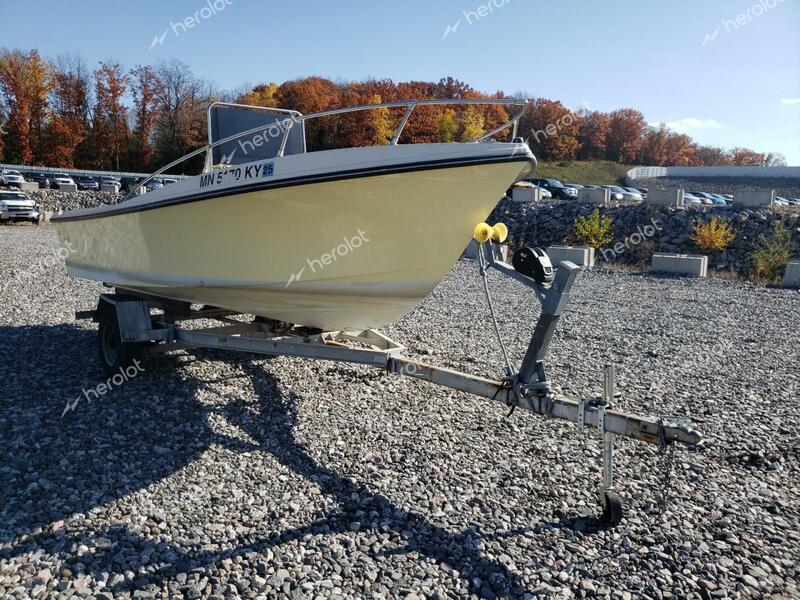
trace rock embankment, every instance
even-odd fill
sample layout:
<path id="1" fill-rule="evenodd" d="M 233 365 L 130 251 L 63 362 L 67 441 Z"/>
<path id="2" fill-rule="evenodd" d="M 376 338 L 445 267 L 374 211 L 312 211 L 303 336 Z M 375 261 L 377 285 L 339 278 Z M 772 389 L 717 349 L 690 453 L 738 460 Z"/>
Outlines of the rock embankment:
<path id="1" fill-rule="evenodd" d="M 648 263 L 654 252 L 685 253 L 700 253 L 692 239 L 694 224 L 709 220 L 714 216 L 730 222 L 736 235 L 727 250 L 710 255 L 710 267 L 717 269 L 734 269 L 740 273 L 748 272 L 750 257 L 760 237 L 771 233 L 779 220 L 792 231 L 796 244 L 800 239 L 800 213 L 790 210 L 744 209 L 729 207 L 691 207 L 683 209 L 642 205 L 601 208 L 602 212 L 613 220 L 613 241 L 597 250 L 597 260 L 602 261 L 642 266 Z M 509 236 L 513 246 L 522 245 L 538 246 L 563 245 L 578 216 L 590 214 L 596 207 L 580 203 L 555 201 L 546 203 L 519 204 L 503 199 L 490 217 L 490 222 L 503 221 L 509 228 Z"/>

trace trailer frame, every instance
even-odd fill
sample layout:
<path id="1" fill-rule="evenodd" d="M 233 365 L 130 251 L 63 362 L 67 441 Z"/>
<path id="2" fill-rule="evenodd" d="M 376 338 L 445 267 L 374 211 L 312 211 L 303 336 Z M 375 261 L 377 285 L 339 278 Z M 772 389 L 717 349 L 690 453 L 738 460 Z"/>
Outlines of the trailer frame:
<path id="1" fill-rule="evenodd" d="M 570 262 L 559 263 L 553 282 L 541 283 L 520 273 L 504 261 L 499 243 L 476 244 L 482 277 L 490 267 L 533 290 L 543 309 L 533 329 L 527 350 L 518 370 L 508 372 L 501 379 L 490 379 L 415 360 L 403 355 L 403 346 L 376 330 L 325 332 L 258 317 L 244 322 L 240 313 L 216 307 L 194 307 L 189 303 L 124 289 L 101 295 L 95 310 L 76 312 L 76 318 L 99 322 L 98 343 L 100 361 L 106 372 L 113 373 L 133 360 L 179 349 L 210 348 L 260 354 L 327 360 L 371 366 L 505 404 L 510 409 L 520 408 L 546 417 L 572 421 L 582 433 L 586 427 L 595 428 L 601 451 L 600 503 L 602 507 L 601 520 L 608 525 L 617 525 L 623 517 L 622 503 L 614 484 L 613 461 L 616 436 L 652 443 L 663 449 L 676 442 L 692 446 L 700 443 L 701 437 L 683 417 L 658 418 L 629 413 L 614 407 L 615 391 L 615 367 L 606 365 L 602 395 L 593 398 L 574 400 L 556 395 L 548 378 L 545 361 L 555 330 L 566 309 L 572 287 L 581 268 Z M 219 326 L 190 329 L 179 326 L 179 322 L 209 318 L 221 322 Z"/>

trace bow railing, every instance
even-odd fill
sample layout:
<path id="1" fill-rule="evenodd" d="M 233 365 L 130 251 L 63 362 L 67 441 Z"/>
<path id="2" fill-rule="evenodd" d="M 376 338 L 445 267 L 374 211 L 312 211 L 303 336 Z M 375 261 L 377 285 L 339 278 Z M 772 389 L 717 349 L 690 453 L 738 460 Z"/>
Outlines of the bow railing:
<path id="1" fill-rule="evenodd" d="M 507 98 L 492 99 L 476 98 L 463 98 L 459 99 L 418 99 L 361 105 L 327 110 L 303 115 L 296 111 L 269 108 L 270 111 L 288 114 L 287 118 L 265 125 L 261 125 L 211 142 L 166 165 L 140 182 L 124 197 L 123 202 L 134 196 L 152 180 L 172 168 L 196 156 L 207 153 L 203 173 L 213 170 L 213 149 L 224 144 L 276 127 L 282 132 L 281 143 L 276 157 L 283 157 L 292 127 L 310 120 L 356 112 L 382 109 L 405 108 L 403 115 L 388 145 L 397 145 L 402 134 L 414 110 L 419 106 L 458 105 L 496 105 L 521 107 L 519 111 L 505 123 L 465 143 L 479 143 L 487 140 L 510 127 L 512 128 L 512 139 L 516 139 L 519 121 L 525 113 L 532 100 Z M 223 103 L 214 103 L 209 108 L 209 113 L 214 106 L 224 105 L 233 106 L 247 106 Z M 248 107 L 262 110 L 265 107 Z"/>

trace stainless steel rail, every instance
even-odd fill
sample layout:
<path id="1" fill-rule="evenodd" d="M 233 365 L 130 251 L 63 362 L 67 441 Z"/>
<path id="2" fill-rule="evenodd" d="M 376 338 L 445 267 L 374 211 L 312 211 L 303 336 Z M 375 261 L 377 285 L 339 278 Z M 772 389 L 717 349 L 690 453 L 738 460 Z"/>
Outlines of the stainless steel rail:
<path id="1" fill-rule="evenodd" d="M 414 109 L 418 106 L 447 105 L 489 105 L 518 106 L 522 109 L 508 121 L 473 140 L 467 143 L 478 143 L 486 140 L 509 127 L 513 127 L 512 137 L 516 136 L 518 123 L 530 104 L 532 100 L 507 98 L 494 99 L 474 98 L 462 98 L 460 99 L 420 99 L 361 105 L 328 110 L 304 115 L 296 111 L 222 103 L 216 103 L 209 106 L 209 111 L 216 105 L 223 104 L 258 109 L 264 109 L 274 112 L 292 113 L 290 117 L 267 125 L 263 125 L 211 142 L 168 164 L 144 179 L 123 198 L 122 202 L 133 196 L 151 180 L 173 167 L 204 152 L 210 153 L 206 157 L 204 173 L 211 169 L 210 154 L 214 147 L 275 127 L 283 129 L 283 136 L 277 157 L 283 156 L 291 128 L 298 123 L 304 123 L 309 120 L 361 111 L 394 108 L 406 108 L 405 112 L 388 145 L 397 145 L 400 137 Z"/>

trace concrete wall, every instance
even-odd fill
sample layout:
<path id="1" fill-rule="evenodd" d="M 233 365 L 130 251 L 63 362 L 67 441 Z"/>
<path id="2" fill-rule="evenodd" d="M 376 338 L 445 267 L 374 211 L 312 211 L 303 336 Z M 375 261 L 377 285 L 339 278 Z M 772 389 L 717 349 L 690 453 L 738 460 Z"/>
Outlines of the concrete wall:
<path id="1" fill-rule="evenodd" d="M 627 172 L 626 178 L 629 183 L 633 183 L 636 179 L 666 177 L 757 177 L 780 178 L 791 178 L 800 179 L 800 166 L 788 166 L 786 167 L 635 167 Z"/>
<path id="2" fill-rule="evenodd" d="M 111 184 L 102 184 L 100 187 L 100 191 L 105 192 L 119 193 L 120 186 Z"/>
<path id="3" fill-rule="evenodd" d="M 679 207 L 684 205 L 683 190 L 665 190 L 649 189 L 647 197 L 645 199 L 646 204 L 661 206 Z"/>
<path id="4" fill-rule="evenodd" d="M 518 203 L 527 203 L 541 200 L 541 189 L 537 187 L 513 187 L 511 201 Z"/>
<path id="5" fill-rule="evenodd" d="M 653 254 L 650 272 L 672 273 L 692 275 L 698 277 L 706 277 L 707 273 L 708 257 L 701 255 L 675 254 Z"/>
<path id="6" fill-rule="evenodd" d="M 24 192 L 33 191 L 40 189 L 39 182 L 28 182 L 26 181 L 21 184 L 20 190 Z"/>
<path id="7" fill-rule="evenodd" d="M 748 190 L 750 191 L 736 192 L 734 194 L 733 202 L 734 206 L 749 207 L 770 207 L 774 204 L 775 192 L 774 190 Z"/>
<path id="8" fill-rule="evenodd" d="M 590 247 L 554 246 L 549 246 L 546 251 L 554 267 L 558 267 L 558 264 L 563 261 L 569 261 L 579 266 L 588 267 L 594 266 L 595 258 L 595 249 Z"/>
<path id="9" fill-rule="evenodd" d="M 578 201 L 584 203 L 603 205 L 610 205 L 610 190 L 603 188 L 582 188 L 578 190 Z"/>
<path id="10" fill-rule="evenodd" d="M 800 288 L 800 261 L 790 261 L 787 265 L 784 277 L 784 287 L 796 288 Z"/>
<path id="11" fill-rule="evenodd" d="M 58 187 L 60 191 L 67 192 L 76 192 L 77 190 L 77 185 L 73 184 L 58 184 Z"/>

